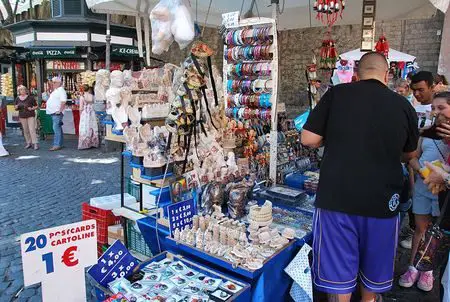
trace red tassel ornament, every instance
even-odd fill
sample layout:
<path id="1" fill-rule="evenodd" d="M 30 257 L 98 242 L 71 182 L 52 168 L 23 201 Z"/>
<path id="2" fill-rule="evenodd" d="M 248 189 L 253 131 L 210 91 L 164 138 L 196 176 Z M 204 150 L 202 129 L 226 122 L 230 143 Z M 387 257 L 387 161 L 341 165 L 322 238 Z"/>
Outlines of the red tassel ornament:
<path id="1" fill-rule="evenodd" d="M 316 19 L 329 26 L 333 26 L 339 16 L 342 18 L 343 11 L 346 5 L 345 0 L 319 0 L 314 2 L 313 10 L 317 12 Z"/>
<path id="2" fill-rule="evenodd" d="M 375 50 L 379 53 L 383 54 L 386 58 L 388 58 L 389 52 L 389 44 L 385 36 L 383 34 L 379 39 L 375 46 Z"/>

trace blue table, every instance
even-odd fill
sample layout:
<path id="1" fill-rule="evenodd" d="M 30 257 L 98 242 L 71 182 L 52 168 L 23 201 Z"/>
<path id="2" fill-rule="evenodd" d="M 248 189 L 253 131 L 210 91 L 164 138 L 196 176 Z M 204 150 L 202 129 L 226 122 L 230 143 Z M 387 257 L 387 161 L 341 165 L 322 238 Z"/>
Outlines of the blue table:
<path id="1" fill-rule="evenodd" d="M 158 231 L 161 249 L 163 251 L 168 250 L 174 253 L 186 256 L 194 261 L 235 278 L 251 285 L 251 301 L 265 302 L 266 301 L 283 301 L 288 295 L 292 281 L 288 275 L 283 270 L 295 256 L 300 248 L 303 244 L 305 240 L 294 240 L 284 249 L 274 256 L 259 270 L 253 272 L 240 268 L 233 268 L 231 264 L 226 261 L 211 256 L 201 251 L 191 247 L 183 245 L 179 245 L 174 241 L 167 237 L 169 234 L 169 228 L 159 225 Z M 154 254 L 159 253 L 156 234 L 156 218 L 148 217 L 138 220 L 137 222 L 146 242 L 149 246 Z"/>

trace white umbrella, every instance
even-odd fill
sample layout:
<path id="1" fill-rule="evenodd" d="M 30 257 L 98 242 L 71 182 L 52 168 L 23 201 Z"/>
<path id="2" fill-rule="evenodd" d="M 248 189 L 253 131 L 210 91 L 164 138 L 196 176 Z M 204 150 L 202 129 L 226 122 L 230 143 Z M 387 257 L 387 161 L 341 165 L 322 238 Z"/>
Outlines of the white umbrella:
<path id="1" fill-rule="evenodd" d="M 450 0 L 378 0 L 376 10 L 376 20 L 381 21 L 386 21 L 396 19 L 403 19 L 424 18 L 432 16 L 436 10 L 433 4 L 438 8 L 444 11 Z M 280 9 L 283 13 L 277 21 L 279 30 L 311 27 L 324 25 L 318 20 L 316 20 L 316 15 L 312 8 L 314 0 L 280 0 Z M 100 13 L 135 15 L 139 13 L 143 15 L 149 15 L 150 10 L 160 1 L 154 0 L 86 0 L 87 6 L 94 11 Z M 207 25 L 216 26 L 221 24 L 221 15 L 227 12 L 240 11 L 242 6 L 242 14 L 249 10 L 252 0 L 244 1 L 244 6 L 242 0 L 213 0 L 208 19 Z M 347 5 L 343 14 L 343 18 L 338 20 L 336 24 L 340 25 L 349 24 L 361 24 L 362 0 L 347 1 Z M 210 0 L 190 0 L 194 17 L 198 14 L 198 22 L 203 23 L 210 4 Z M 256 4 L 253 10 L 254 16 L 258 15 L 257 8 L 261 17 L 272 17 L 271 0 L 256 0 Z"/>
<path id="2" fill-rule="evenodd" d="M 417 59 L 414 56 L 395 50 L 391 48 L 389 51 L 388 57 L 389 61 L 394 62 L 413 62 Z M 341 59 L 348 60 L 359 61 L 361 58 L 366 52 L 363 52 L 359 49 L 356 49 L 349 51 L 340 55 Z"/>

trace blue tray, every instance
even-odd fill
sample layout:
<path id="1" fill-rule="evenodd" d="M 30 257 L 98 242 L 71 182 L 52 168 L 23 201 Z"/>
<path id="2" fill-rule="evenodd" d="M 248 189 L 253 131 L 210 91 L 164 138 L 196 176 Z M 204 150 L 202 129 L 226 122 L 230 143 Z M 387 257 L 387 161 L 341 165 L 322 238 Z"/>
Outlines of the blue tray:
<path id="1" fill-rule="evenodd" d="M 246 302 L 251 301 L 251 292 L 250 285 L 239 280 L 234 279 L 227 275 L 200 264 L 185 257 L 175 255 L 166 251 L 153 257 L 146 261 L 142 262 L 138 265 L 136 269 L 143 267 L 150 263 L 160 261 L 164 259 L 169 258 L 175 261 L 180 261 L 188 267 L 201 273 L 209 277 L 222 279 L 224 281 L 230 281 L 242 287 L 242 289 L 229 298 L 229 301 Z M 103 301 L 107 295 L 113 294 L 107 289 L 95 284 L 97 297 L 99 301 Z"/>

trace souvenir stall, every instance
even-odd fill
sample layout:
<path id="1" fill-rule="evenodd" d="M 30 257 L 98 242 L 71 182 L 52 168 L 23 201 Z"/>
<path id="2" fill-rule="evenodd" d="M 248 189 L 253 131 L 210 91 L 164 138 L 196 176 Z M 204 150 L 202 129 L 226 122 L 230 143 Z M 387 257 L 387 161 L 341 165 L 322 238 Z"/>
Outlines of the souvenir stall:
<path id="1" fill-rule="evenodd" d="M 224 52 L 223 73 L 211 64 L 214 50 L 199 39 L 190 46 L 190 53 L 180 66 L 166 64 L 163 68 L 147 69 L 136 72 L 99 70 L 96 75 L 96 98 L 106 101 L 107 113 L 111 115 L 106 139 L 121 143 L 122 149 L 120 208 L 112 211 L 123 219 L 122 236 L 117 236 L 133 251 L 139 252 L 144 259 L 159 254 L 140 266 L 140 277 L 114 278 L 99 286 L 105 293 L 147 298 L 175 294 L 201 301 L 211 299 L 215 301 L 227 301 L 240 298 L 232 296 L 233 290 L 241 287 L 250 291 L 246 301 L 272 301 L 287 296 L 292 281 L 284 270 L 305 241 L 309 241 L 312 227 L 313 198 L 318 182 L 317 163 L 311 150 L 293 148 L 299 137 L 294 135 L 292 126 L 285 128 L 285 138 L 278 135 L 277 104 L 278 66 L 277 25 L 274 19 L 254 18 L 240 20 L 236 17 L 236 22 L 223 28 Z M 141 21 L 152 23 L 152 53 L 162 54 L 175 40 L 182 49 L 190 45 L 195 36 L 194 27 L 186 2 L 159 1 L 155 6 L 146 4 L 131 6 L 118 1 L 88 1 L 88 6 L 99 12 L 108 13 L 120 11 L 126 14 L 136 16 L 140 57 L 143 57 Z M 306 179 L 294 179 L 303 190 L 276 185 L 278 147 L 285 165 L 293 158 Z M 324 38 L 319 66 L 331 70 L 338 59 L 332 36 Z M 192 279 L 201 269 L 183 276 L 177 273 L 188 271 L 186 262 L 192 262 L 206 269 L 215 276 L 227 276 L 218 282 Z M 342 12 L 344 1 L 338 1 L 339 7 L 334 6 L 330 12 L 322 6 L 316 8 L 318 15 L 317 22 L 329 24 L 336 22 Z M 125 194 L 125 164 L 133 170 L 130 176 L 134 189 L 128 191 L 132 198 Z M 145 31 L 145 43 L 150 50 L 150 33 Z M 216 289 L 221 290 L 219 300 L 214 294 Z M 117 246 L 117 241 L 112 243 L 109 250 Z M 99 243 L 104 247 L 109 243 L 104 241 Z M 172 274 L 178 275 L 174 280 L 170 279 Z M 149 52 L 145 62 L 150 63 Z M 205 17 L 207 23 L 209 10 Z"/>
<path id="2" fill-rule="evenodd" d="M 416 73 L 419 68 L 419 66 L 416 61 L 416 57 L 396 50 L 389 47 L 386 39 L 383 35 L 379 40 L 376 46 L 376 50 L 384 54 L 387 58 L 389 62 L 390 66 L 389 87 L 393 87 L 394 84 L 397 79 L 401 78 L 405 79 L 410 72 Z M 360 59 L 365 53 L 359 49 L 355 49 L 340 55 L 340 59 L 345 61 L 354 62 L 354 69 L 356 73 L 358 64 Z"/>
<path id="3" fill-rule="evenodd" d="M 114 212 L 125 217 L 131 217 L 130 211 L 147 217 L 134 222 L 127 218 L 125 229 L 128 236 L 130 225 L 137 226 L 150 251 L 141 251 L 151 256 L 168 250 L 207 267 L 214 272 L 220 272 L 248 285 L 252 298 L 262 301 L 273 299 L 289 289 L 289 278 L 283 271 L 305 239 L 311 228 L 307 227 L 300 232 L 288 226 L 304 214 L 303 224 L 311 224 L 312 212 L 294 212 L 289 221 L 283 218 L 287 211 L 268 200 L 275 197 L 260 197 L 253 193 L 264 189 L 255 183 L 268 182 L 271 150 L 270 137 L 277 124 L 275 117 L 277 80 L 277 46 L 276 26 L 273 19 L 256 18 L 242 21 L 239 25 L 228 29 L 224 35 L 225 46 L 224 71 L 220 71 L 210 63 L 214 50 L 200 40 L 193 43 L 190 56 L 179 66 L 167 64 L 162 68 L 146 69 L 139 72 L 99 70 L 96 75 L 96 98 L 106 99 L 108 113 L 112 118 L 106 139 L 118 141 L 124 146 L 123 156 L 132 170 L 131 180 L 139 187 L 135 199 L 129 203 L 121 193 L 122 209 Z M 155 39 L 153 47 L 167 47 L 167 41 Z M 303 201 L 307 199 L 306 193 L 299 192 Z M 156 123 L 163 116 L 161 127 Z"/>

